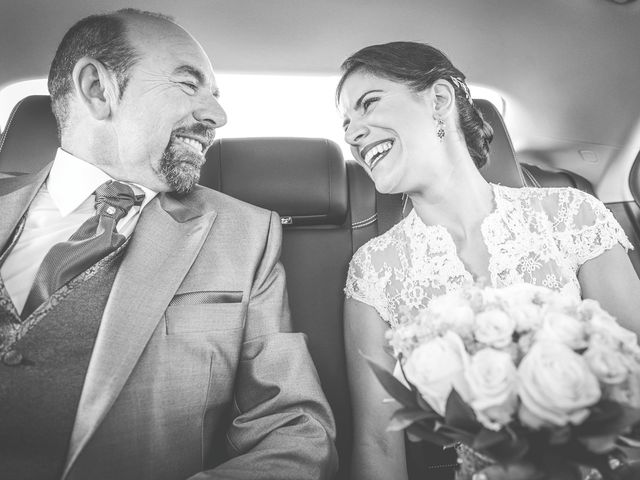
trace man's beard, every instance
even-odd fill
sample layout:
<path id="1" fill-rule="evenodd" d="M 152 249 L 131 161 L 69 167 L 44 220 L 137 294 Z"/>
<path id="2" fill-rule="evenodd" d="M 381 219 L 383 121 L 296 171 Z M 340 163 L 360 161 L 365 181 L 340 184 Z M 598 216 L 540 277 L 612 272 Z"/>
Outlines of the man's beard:
<path id="1" fill-rule="evenodd" d="M 207 145 L 212 144 L 215 134 L 215 129 L 207 125 L 200 123 L 188 127 L 178 128 L 172 132 L 171 139 L 164 152 L 160 162 L 160 173 L 171 190 L 181 194 L 185 194 L 191 191 L 199 179 L 201 168 L 205 161 L 204 154 L 200 155 L 192 151 L 176 138 L 180 135 L 188 137 L 191 134 L 204 139 Z"/>
<path id="2" fill-rule="evenodd" d="M 160 172 L 163 178 L 172 191 L 182 194 L 190 192 L 198 181 L 200 176 L 200 171 L 204 161 L 202 157 L 192 152 L 185 151 L 184 147 L 181 148 L 176 145 L 179 140 L 172 139 L 164 152 L 160 162 Z"/>

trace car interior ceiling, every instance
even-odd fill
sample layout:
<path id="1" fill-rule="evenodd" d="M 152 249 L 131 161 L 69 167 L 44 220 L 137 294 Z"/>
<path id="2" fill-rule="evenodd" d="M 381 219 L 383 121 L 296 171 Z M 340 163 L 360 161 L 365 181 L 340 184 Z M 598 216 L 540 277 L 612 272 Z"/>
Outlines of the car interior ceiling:
<path id="1" fill-rule="evenodd" d="M 410 208 L 400 195 L 379 194 L 362 168 L 352 160 L 344 161 L 340 148 L 328 139 L 282 138 L 218 139 L 207 153 L 207 162 L 203 168 L 200 183 L 240 199 L 278 212 L 283 220 L 283 245 L 281 259 L 287 273 L 287 284 L 294 329 L 305 333 L 326 394 L 335 414 L 338 430 L 337 446 L 342 465 L 339 478 L 347 478 L 351 446 L 351 416 L 346 373 L 342 329 L 343 288 L 349 260 L 355 251 L 370 238 L 381 234 L 402 218 Z M 57 131 L 48 96 L 29 96 L 16 105 L 0 139 L 0 173 L 28 173 L 36 171 L 52 160 L 58 145 Z M 593 193 L 593 187 L 586 179 L 567 171 L 552 171 L 518 162 L 505 125 L 497 109 L 488 101 L 477 100 L 477 105 L 494 129 L 490 164 L 480 170 L 487 180 L 509 186 L 558 187 L 569 186 Z M 636 248 L 630 255 L 636 271 L 640 273 L 640 260 L 637 253 L 640 244 L 640 154 L 631 170 L 630 187 L 636 201 L 607 204 Z"/>

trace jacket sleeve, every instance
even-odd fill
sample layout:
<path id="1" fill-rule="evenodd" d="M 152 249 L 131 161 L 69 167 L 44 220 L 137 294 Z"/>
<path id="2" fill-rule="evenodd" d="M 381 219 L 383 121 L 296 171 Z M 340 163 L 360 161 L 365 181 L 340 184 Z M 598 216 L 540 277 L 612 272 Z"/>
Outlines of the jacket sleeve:
<path id="1" fill-rule="evenodd" d="M 335 448 L 335 427 L 332 414 L 323 392 L 303 334 L 292 332 L 283 265 L 279 261 L 282 234 L 278 215 L 272 212 L 262 260 L 256 271 L 248 306 L 241 357 L 236 379 L 234 405 L 234 417 L 226 437 L 231 459 L 212 470 L 195 475 L 191 479 L 236 479 L 241 480 L 330 479 L 337 469 L 337 456 Z"/>

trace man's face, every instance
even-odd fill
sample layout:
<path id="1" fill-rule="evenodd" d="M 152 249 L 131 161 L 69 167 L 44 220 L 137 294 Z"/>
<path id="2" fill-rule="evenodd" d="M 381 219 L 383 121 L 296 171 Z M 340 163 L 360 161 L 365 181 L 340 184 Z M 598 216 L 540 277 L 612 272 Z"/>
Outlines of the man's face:
<path id="1" fill-rule="evenodd" d="M 226 123 L 226 114 L 218 102 L 218 91 L 210 61 L 198 43 L 180 27 L 165 21 L 135 19 L 129 22 L 128 37 L 140 57 L 136 64 L 130 69 L 128 83 L 121 98 L 113 108 L 112 121 L 116 153 L 111 166 L 121 179 L 137 183 L 157 191 L 176 191 L 182 193 L 189 191 L 199 178 L 200 170 L 205 160 L 204 154 L 214 141 L 215 129 Z"/>

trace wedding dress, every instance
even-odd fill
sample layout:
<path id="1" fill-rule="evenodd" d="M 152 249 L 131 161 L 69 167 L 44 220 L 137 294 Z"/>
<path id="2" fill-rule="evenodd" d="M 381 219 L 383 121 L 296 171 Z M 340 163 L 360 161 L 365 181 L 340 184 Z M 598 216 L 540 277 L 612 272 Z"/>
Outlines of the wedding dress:
<path id="1" fill-rule="evenodd" d="M 626 249 L 633 248 L 621 227 L 607 208 L 593 196 L 572 188 L 512 188 L 491 184 L 494 197 L 494 210 L 482 221 L 481 232 L 489 254 L 489 267 L 490 279 L 484 279 L 494 287 L 498 287 L 521 283 L 540 285 L 572 295 L 581 295 L 576 273 L 583 263 L 619 243 Z M 465 284 L 476 281 L 457 255 L 454 241 L 446 228 L 438 225 L 426 226 L 414 211 L 384 234 L 371 240 L 359 249 L 351 260 L 345 290 L 346 297 L 358 300 L 375 308 L 385 322 L 392 327 L 396 326 L 400 308 L 424 309 L 432 298 L 460 288 Z"/>
<path id="2" fill-rule="evenodd" d="M 489 278 L 484 281 L 498 287 L 521 283 L 540 285 L 571 295 L 580 296 L 580 285 L 577 278 L 577 271 L 583 263 L 619 243 L 626 249 L 633 248 L 621 227 L 607 208 L 599 200 L 579 190 L 568 188 L 512 188 L 491 184 L 494 197 L 494 209 L 481 223 L 482 238 L 489 253 Z M 397 326 L 401 311 L 408 308 L 418 311 L 425 308 L 432 298 L 459 289 L 466 284 L 476 281 L 457 255 L 455 243 L 446 228 L 438 225 L 426 226 L 414 211 L 384 234 L 371 240 L 360 248 L 351 260 L 345 290 L 346 297 L 358 300 L 373 307 L 391 328 Z M 426 471 L 433 480 L 454 478 L 455 451 L 445 452 L 431 444 L 414 445 L 410 441 L 407 445 L 407 463 L 410 478 L 423 478 Z"/>

